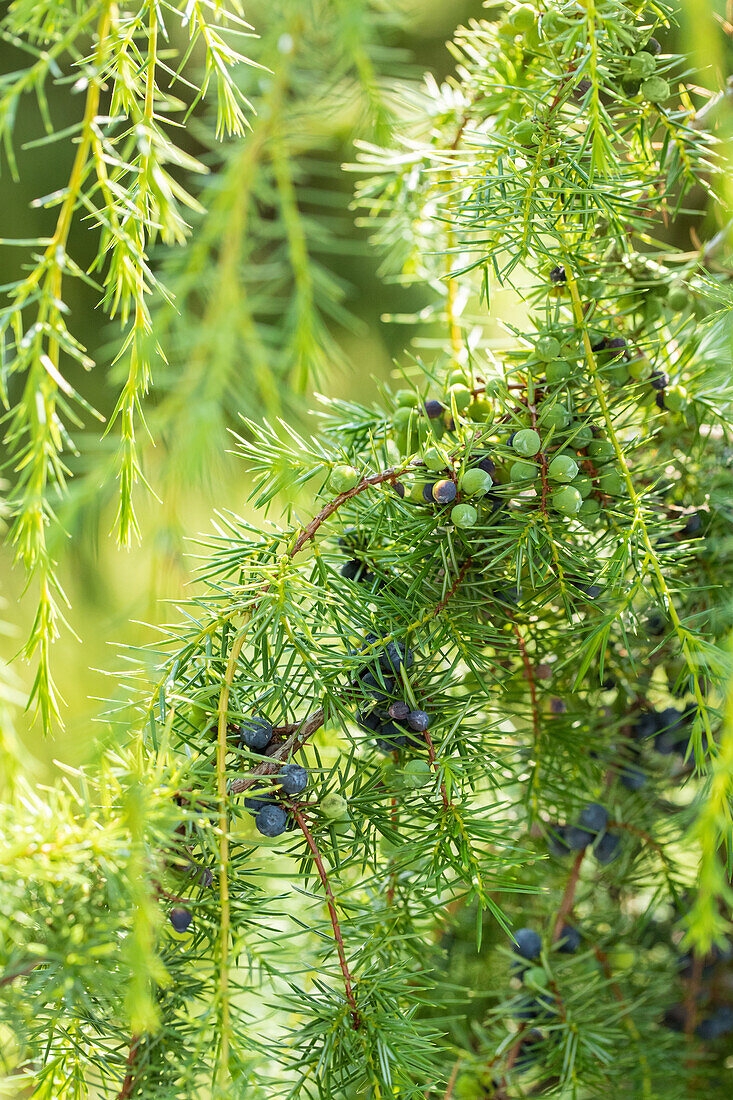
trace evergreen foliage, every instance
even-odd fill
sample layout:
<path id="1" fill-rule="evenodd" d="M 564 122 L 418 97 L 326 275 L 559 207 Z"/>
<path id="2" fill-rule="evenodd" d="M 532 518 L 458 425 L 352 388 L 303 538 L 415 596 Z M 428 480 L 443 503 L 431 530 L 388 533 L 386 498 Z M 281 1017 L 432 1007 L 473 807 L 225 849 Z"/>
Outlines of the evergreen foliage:
<path id="1" fill-rule="evenodd" d="M 372 407 L 325 399 L 319 433 L 248 419 L 239 441 L 260 523 L 223 508 L 202 551 L 198 592 L 154 646 L 158 682 L 144 686 L 150 653 L 131 671 L 130 705 L 111 716 L 118 748 L 105 754 L 99 769 L 40 792 L 19 780 L 3 808 L 0 917 L 5 1063 L 10 1089 L 40 1097 L 457 1097 L 729 1096 L 732 1013 L 730 867 L 733 706 L 729 680 L 731 505 L 729 286 L 723 243 L 725 153 L 719 137 L 695 122 L 706 98 L 683 84 L 684 61 L 658 47 L 669 12 L 659 4 L 639 15 L 618 0 L 596 0 L 590 5 L 521 6 L 458 31 L 456 81 L 411 92 L 406 134 L 388 149 L 362 146 L 360 194 L 390 272 L 433 286 L 432 326 L 395 387 Z M 489 295 L 513 288 L 527 308 L 499 346 L 477 326 Z M 668 225 L 692 225 L 714 243 L 683 251 L 669 240 Z"/>

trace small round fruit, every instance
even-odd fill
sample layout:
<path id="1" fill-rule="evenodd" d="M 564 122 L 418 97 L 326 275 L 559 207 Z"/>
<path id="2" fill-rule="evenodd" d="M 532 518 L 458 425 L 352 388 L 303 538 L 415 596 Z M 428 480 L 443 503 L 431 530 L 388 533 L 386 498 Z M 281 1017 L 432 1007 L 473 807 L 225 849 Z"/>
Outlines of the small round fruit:
<path id="1" fill-rule="evenodd" d="M 297 764 L 289 763 L 284 766 L 279 773 L 277 781 L 283 792 L 291 796 L 301 794 L 305 789 L 308 782 L 308 774 L 305 768 Z"/>
<path id="2" fill-rule="evenodd" d="M 624 385 L 629 379 L 629 372 L 625 362 L 618 362 L 603 368 L 603 372 L 606 379 L 611 383 L 618 386 Z"/>
<path id="3" fill-rule="evenodd" d="M 413 415 L 413 409 L 404 407 L 398 407 L 392 415 L 392 423 L 396 431 L 401 432 L 406 430 Z"/>
<path id="4" fill-rule="evenodd" d="M 190 911 L 182 907 L 175 907 L 170 911 L 169 918 L 171 923 L 176 932 L 183 933 L 187 931 L 191 924 L 193 918 Z"/>
<path id="5" fill-rule="evenodd" d="M 430 447 L 424 452 L 423 460 L 426 468 L 434 472 L 445 470 L 447 465 L 446 458 L 436 447 Z"/>
<path id="6" fill-rule="evenodd" d="M 490 474 L 479 468 L 474 468 L 465 471 L 460 480 L 460 488 L 462 493 L 470 496 L 484 494 L 489 491 L 493 484 L 493 480 Z"/>
<path id="7" fill-rule="evenodd" d="M 514 434 L 512 446 L 516 452 L 524 457 L 533 457 L 539 452 L 541 444 L 540 436 L 533 428 L 519 430 Z"/>
<path id="8" fill-rule="evenodd" d="M 586 475 L 580 475 L 573 480 L 573 487 L 578 491 L 585 502 L 586 498 L 589 496 L 593 489 L 593 484 L 591 478 Z"/>
<path id="9" fill-rule="evenodd" d="M 571 416 L 567 408 L 559 402 L 555 402 L 554 404 L 548 405 L 542 409 L 540 416 L 540 420 L 543 425 L 548 428 L 562 429 L 568 426 L 571 420 Z"/>
<path id="10" fill-rule="evenodd" d="M 660 103 L 668 99 L 670 94 L 670 85 L 664 78 L 657 76 L 653 76 L 648 79 L 643 81 L 641 89 L 642 94 L 647 101 L 653 103 Z"/>
<path id="11" fill-rule="evenodd" d="M 539 958 L 542 947 L 542 942 L 541 938 L 537 932 L 528 928 L 520 928 L 514 935 L 514 944 L 513 949 L 515 953 L 526 959 L 531 960 Z"/>
<path id="12" fill-rule="evenodd" d="M 328 819 L 334 821 L 341 821 L 348 818 L 348 803 L 340 794 L 333 792 L 326 795 L 319 803 L 319 810 Z"/>
<path id="13" fill-rule="evenodd" d="M 569 456 L 563 454 L 559 454 L 549 463 L 548 470 L 549 476 L 554 480 L 566 484 L 574 480 L 578 474 L 578 464 Z"/>
<path id="14" fill-rule="evenodd" d="M 432 487 L 432 496 L 434 501 L 439 504 L 447 504 L 452 502 L 457 497 L 457 489 L 455 483 L 448 479 L 443 479 L 434 483 Z"/>
<path id="15" fill-rule="evenodd" d="M 596 465 L 601 465 L 615 459 L 615 450 L 613 445 L 609 440 L 601 439 L 594 439 L 588 446 L 587 451 L 588 455 L 593 459 Z"/>
<path id="16" fill-rule="evenodd" d="M 391 718 L 397 721 L 402 721 L 407 718 L 407 717 L 411 711 L 410 705 L 403 701 L 396 701 L 391 703 L 388 709 L 388 713 Z"/>
<path id="17" fill-rule="evenodd" d="M 522 33 L 528 31 L 535 25 L 536 17 L 535 10 L 530 5 L 522 4 L 509 13 L 509 20 L 518 33 Z"/>
<path id="18" fill-rule="evenodd" d="M 532 140 L 537 128 L 535 123 L 530 119 L 525 119 L 516 124 L 513 135 L 516 142 L 520 144 L 529 144 Z"/>
<path id="19" fill-rule="evenodd" d="M 659 391 L 663 391 L 669 384 L 669 375 L 664 371 L 655 369 L 650 377 L 650 383 L 654 390 Z"/>
<path id="20" fill-rule="evenodd" d="M 618 496 L 622 495 L 624 487 L 624 482 L 620 475 L 614 470 L 608 470 L 600 475 L 598 479 L 598 487 L 600 491 L 610 496 Z"/>
<path id="21" fill-rule="evenodd" d="M 445 410 L 444 404 L 440 401 L 436 399 L 430 399 L 426 401 L 424 406 L 427 417 L 432 420 L 439 419 Z"/>
<path id="22" fill-rule="evenodd" d="M 359 483 L 360 477 L 358 472 L 354 467 L 347 465 L 338 465 L 331 471 L 330 484 L 334 491 L 339 494 L 347 492 L 354 488 Z"/>
<path id="23" fill-rule="evenodd" d="M 603 865 L 610 864 L 620 853 L 620 837 L 610 833 L 604 833 L 598 841 L 593 849 L 593 853 L 597 861 Z"/>
<path id="24" fill-rule="evenodd" d="M 606 828 L 609 818 L 608 812 L 602 804 L 598 803 L 590 803 L 584 807 L 579 816 L 578 822 L 581 827 L 591 832 L 600 833 Z"/>
<path id="25" fill-rule="evenodd" d="M 646 43 L 642 48 L 644 51 L 649 53 L 654 56 L 658 56 L 661 52 L 661 45 L 655 37 L 650 37 Z"/>
<path id="26" fill-rule="evenodd" d="M 432 775 L 432 770 L 428 762 L 424 760 L 412 760 L 406 763 L 402 773 L 402 779 L 406 787 L 412 788 L 416 789 L 425 785 L 431 781 Z"/>
<path id="27" fill-rule="evenodd" d="M 564 360 L 553 360 L 547 364 L 545 373 L 546 379 L 548 384 L 553 385 L 566 381 L 572 375 L 572 367 L 570 363 Z"/>
<path id="28" fill-rule="evenodd" d="M 690 301 L 690 295 L 683 283 L 673 283 L 670 287 L 667 294 L 666 301 L 667 306 L 675 312 L 680 312 L 688 306 Z"/>
<path id="29" fill-rule="evenodd" d="M 646 51 L 642 51 L 629 58 L 628 65 L 628 69 L 629 73 L 634 79 L 645 80 L 651 77 L 654 73 L 656 69 L 656 64 L 652 55 Z"/>
<path id="30" fill-rule="evenodd" d="M 594 498 L 590 498 L 583 501 L 582 505 L 579 511 L 579 517 L 585 522 L 591 522 L 597 518 L 600 512 L 601 508 L 599 501 Z"/>
<path id="31" fill-rule="evenodd" d="M 634 380 L 641 381 L 647 380 L 651 377 L 653 369 L 651 364 L 645 356 L 640 356 L 627 362 L 627 369 L 629 374 Z"/>
<path id="32" fill-rule="evenodd" d="M 447 385 L 451 387 L 456 384 L 460 384 L 470 388 L 470 379 L 466 372 L 462 368 L 457 368 L 450 372 L 447 379 Z"/>
<path id="33" fill-rule="evenodd" d="M 470 390 L 464 385 L 459 383 L 451 386 L 449 393 L 449 397 L 455 402 L 455 406 L 458 412 L 464 412 L 468 407 L 471 402 L 472 395 Z"/>
<path id="34" fill-rule="evenodd" d="M 509 471 L 511 482 L 517 482 L 533 480 L 537 477 L 539 471 L 539 467 L 533 463 L 522 461 L 515 461 L 511 466 Z"/>
<path id="35" fill-rule="evenodd" d="M 273 733 L 273 725 L 264 717 L 256 715 L 244 720 L 240 725 L 239 730 L 240 743 L 250 749 L 260 751 L 267 747 L 272 739 Z"/>
<path id="36" fill-rule="evenodd" d="M 551 502 L 554 509 L 564 515 L 571 516 L 575 515 L 579 512 L 583 502 L 580 493 L 570 485 L 566 485 L 551 494 Z"/>
<path id="37" fill-rule="evenodd" d="M 468 528 L 472 527 L 476 524 L 478 516 L 477 510 L 471 505 L 463 503 L 454 506 L 451 511 L 451 521 L 457 528 Z"/>
<path id="38" fill-rule="evenodd" d="M 579 450 L 587 448 L 590 444 L 594 437 L 591 425 L 587 424 L 575 424 L 572 430 L 572 437 L 568 444 L 569 445 Z"/>
<path id="39" fill-rule="evenodd" d="M 409 499 L 416 503 L 424 503 L 425 501 L 424 490 L 427 483 L 423 481 L 417 480 L 410 487 L 408 495 Z"/>
<path id="40" fill-rule="evenodd" d="M 288 822 L 288 815 L 286 811 L 282 806 L 275 804 L 270 804 L 262 807 L 257 814 L 255 820 L 255 824 L 258 831 L 263 835 L 267 837 L 275 837 L 282 834 L 286 830 Z"/>
<path id="41" fill-rule="evenodd" d="M 423 710 L 417 709 L 409 712 L 407 719 L 407 725 L 413 730 L 421 733 L 427 730 L 430 722 L 429 715 Z"/>
<path id="42" fill-rule="evenodd" d="M 468 409 L 468 416 L 474 422 L 479 423 L 489 421 L 493 418 L 493 407 L 490 401 L 484 397 L 476 397 L 471 403 Z"/>
<path id="43" fill-rule="evenodd" d="M 557 948 L 562 953 L 571 954 L 576 952 L 581 944 L 581 936 L 579 931 L 573 926 L 565 924 L 562 927 L 561 934 L 557 942 Z"/>
<path id="44" fill-rule="evenodd" d="M 419 402 L 419 396 L 415 390 L 400 389 L 395 395 L 395 401 L 398 407 L 415 408 Z"/>
<path id="45" fill-rule="evenodd" d="M 664 396 L 664 403 L 666 408 L 674 412 L 680 412 L 686 407 L 687 401 L 687 393 L 684 387 L 679 384 L 668 389 Z"/>
<path id="46" fill-rule="evenodd" d="M 539 338 L 535 345 L 535 352 L 538 358 L 544 362 L 550 362 L 558 357 L 560 350 L 560 342 L 553 336 L 546 335 Z"/>

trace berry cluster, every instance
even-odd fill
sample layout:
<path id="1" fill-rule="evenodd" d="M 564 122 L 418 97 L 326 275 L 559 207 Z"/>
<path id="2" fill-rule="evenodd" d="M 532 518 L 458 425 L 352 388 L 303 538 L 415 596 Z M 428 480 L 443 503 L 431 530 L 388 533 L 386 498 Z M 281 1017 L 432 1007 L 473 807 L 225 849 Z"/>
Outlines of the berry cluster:
<path id="1" fill-rule="evenodd" d="M 551 853 L 558 857 L 566 856 L 573 851 L 580 852 L 591 846 L 595 860 L 604 865 L 610 863 L 620 854 L 620 838 L 616 833 L 608 831 L 609 817 L 607 809 L 599 803 L 589 803 L 584 807 L 579 816 L 577 824 L 555 824 L 548 826 L 548 847 Z"/>

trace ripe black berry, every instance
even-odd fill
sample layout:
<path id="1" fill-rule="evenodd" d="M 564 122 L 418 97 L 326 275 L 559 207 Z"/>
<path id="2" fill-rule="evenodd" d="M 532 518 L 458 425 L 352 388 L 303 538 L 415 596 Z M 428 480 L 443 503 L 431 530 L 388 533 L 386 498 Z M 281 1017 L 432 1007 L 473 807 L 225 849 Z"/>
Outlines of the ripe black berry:
<path id="1" fill-rule="evenodd" d="M 414 661 L 414 653 L 401 642 L 392 641 L 379 655 L 378 659 L 381 670 L 385 673 L 398 674 L 403 665 L 407 670 L 411 667 Z"/>
<path id="2" fill-rule="evenodd" d="M 477 464 L 478 468 L 492 476 L 496 473 L 496 467 L 494 461 L 488 456 L 484 456 Z"/>
<path id="3" fill-rule="evenodd" d="M 642 48 L 643 51 L 655 56 L 659 55 L 661 52 L 661 45 L 655 37 L 650 37 L 646 44 Z"/>
<path id="4" fill-rule="evenodd" d="M 620 837 L 610 833 L 605 833 L 598 841 L 593 850 L 593 854 L 598 862 L 605 865 L 613 861 L 619 855 L 620 841 Z"/>
<path id="5" fill-rule="evenodd" d="M 652 636 L 657 637 L 663 635 L 667 628 L 667 620 L 665 615 L 660 610 L 654 610 L 647 616 L 646 623 L 646 628 L 648 633 Z"/>
<path id="6" fill-rule="evenodd" d="M 286 811 L 282 806 L 275 804 L 269 804 L 260 809 L 255 818 L 255 823 L 256 827 L 261 834 L 268 837 L 275 837 L 282 834 L 287 828 L 288 820 L 288 816 Z"/>
<path id="7" fill-rule="evenodd" d="M 592 803 L 586 805 L 579 816 L 579 825 L 590 832 L 599 833 L 603 831 L 607 825 L 609 817 L 608 813 L 604 806 L 598 803 Z"/>
<path id="8" fill-rule="evenodd" d="M 424 406 L 427 417 L 431 419 L 436 419 L 440 417 L 445 410 L 445 407 L 439 400 L 431 399 L 426 401 Z"/>
<path id="9" fill-rule="evenodd" d="M 240 743 L 250 749 L 261 751 L 269 745 L 273 736 L 273 725 L 265 717 L 256 715 L 244 720 L 239 727 Z"/>
<path id="10" fill-rule="evenodd" d="M 256 813 L 264 806 L 274 802 L 274 796 L 272 786 L 261 781 L 254 784 L 249 788 L 250 794 L 244 798 L 244 805 L 247 810 Z"/>
<path id="11" fill-rule="evenodd" d="M 174 929 L 180 933 L 184 933 L 190 926 L 193 918 L 191 912 L 182 907 L 175 907 L 170 911 L 169 918 Z"/>
<path id="12" fill-rule="evenodd" d="M 429 716 L 424 710 L 414 710 L 409 713 L 407 717 L 407 725 L 413 730 L 421 733 L 426 731 L 429 725 Z"/>
<path id="13" fill-rule="evenodd" d="M 358 675 L 358 679 L 361 686 L 371 697 L 378 701 L 386 701 L 387 698 L 394 693 L 395 686 L 393 680 L 386 676 L 380 681 L 370 670 L 365 668 Z"/>
<path id="14" fill-rule="evenodd" d="M 350 527 L 345 529 L 338 539 L 338 544 L 339 548 L 350 554 L 357 550 L 363 550 L 366 546 L 366 540 L 364 534 L 358 531 L 357 527 Z"/>
<path id="15" fill-rule="evenodd" d="M 513 951 L 524 959 L 533 960 L 539 958 L 541 952 L 542 944 L 541 938 L 537 932 L 528 928 L 520 928 L 514 935 L 514 940 Z"/>
<path id="16" fill-rule="evenodd" d="M 409 738 L 403 726 L 391 721 L 380 725 L 378 731 L 380 735 L 376 740 L 377 747 L 384 752 L 393 752 L 398 750 L 407 746 Z"/>
<path id="17" fill-rule="evenodd" d="M 369 573 L 367 565 L 362 561 L 354 559 L 348 561 L 340 568 L 340 575 L 349 580 L 364 581 L 372 577 Z"/>
<path id="18" fill-rule="evenodd" d="M 433 484 L 432 489 L 432 497 L 435 502 L 439 504 L 445 504 L 450 503 L 456 498 L 457 494 L 456 484 L 452 481 L 447 479 L 443 479 Z"/>
<path id="19" fill-rule="evenodd" d="M 564 266 L 560 265 L 551 270 L 549 276 L 552 283 L 557 284 L 563 284 L 568 280 Z"/>
<path id="20" fill-rule="evenodd" d="M 298 764 L 290 763 L 284 766 L 280 772 L 277 780 L 283 792 L 289 795 L 298 795 L 304 791 L 308 782 L 308 774 L 306 769 Z"/>
<path id="21" fill-rule="evenodd" d="M 566 826 L 559 824 L 550 824 L 548 827 L 547 841 L 548 849 L 553 856 L 560 857 L 567 855 L 571 850 L 566 840 Z"/>
<path id="22" fill-rule="evenodd" d="M 564 837 L 566 845 L 570 850 L 579 851 L 585 848 L 593 842 L 595 834 L 575 826 L 566 826 Z"/>
<path id="23" fill-rule="evenodd" d="M 581 942 L 581 937 L 580 932 L 574 927 L 564 923 L 557 945 L 558 950 L 563 953 L 571 954 L 576 952 L 580 946 Z"/>
<path id="24" fill-rule="evenodd" d="M 666 372 L 655 369 L 650 376 L 650 382 L 653 388 L 658 391 L 664 390 L 669 383 L 669 377 Z"/>
<path id="25" fill-rule="evenodd" d="M 694 537 L 701 533 L 703 524 L 703 518 L 699 512 L 694 512 L 688 516 L 682 531 L 683 536 Z"/>
<path id="26" fill-rule="evenodd" d="M 619 774 L 621 784 L 627 789 L 631 791 L 635 791 L 640 789 L 647 783 L 648 777 L 642 769 L 632 764 L 624 764 Z"/>
<path id="27" fill-rule="evenodd" d="M 393 719 L 398 720 L 405 720 L 410 713 L 410 705 L 403 701 L 398 701 L 391 704 L 388 709 L 389 716 Z"/>
<path id="28" fill-rule="evenodd" d="M 363 729 L 369 732 L 377 732 L 381 727 L 382 723 L 379 717 L 375 711 L 361 712 L 357 713 L 356 720 L 357 724 Z"/>

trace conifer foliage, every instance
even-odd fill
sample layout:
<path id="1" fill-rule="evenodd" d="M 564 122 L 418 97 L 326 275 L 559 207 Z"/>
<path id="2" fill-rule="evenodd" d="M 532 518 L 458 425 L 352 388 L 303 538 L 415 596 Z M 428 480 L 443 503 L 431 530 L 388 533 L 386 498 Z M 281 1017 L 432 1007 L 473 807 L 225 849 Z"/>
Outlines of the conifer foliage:
<path id="1" fill-rule="evenodd" d="M 705 100 L 681 84 L 684 62 L 661 48 L 668 11 L 601 2 L 518 8 L 458 31 L 456 80 L 412 96 L 404 140 L 389 149 L 361 147 L 362 197 L 389 268 L 435 289 L 429 338 L 375 407 L 324 401 L 322 429 L 308 437 L 284 426 L 248 422 L 240 440 L 260 523 L 222 509 L 202 563 L 199 592 L 160 643 L 158 684 L 131 692 L 130 732 L 99 768 L 51 791 L 19 790 L 4 808 L 1 918 L 5 1066 L 13 1087 L 36 1096 L 183 1097 L 637 1097 L 729 1096 L 732 1020 L 729 864 L 733 734 L 725 719 L 730 610 L 719 592 L 730 580 L 731 485 L 728 287 L 717 231 L 725 166 L 718 138 L 694 122 Z M 524 304 L 499 344 L 480 323 L 490 292 L 514 287 Z M 718 243 L 684 251 L 673 243 L 691 223 Z M 277 502 L 296 489 L 299 501 L 275 521 Z M 411 247 L 411 228 L 431 247 Z"/>

